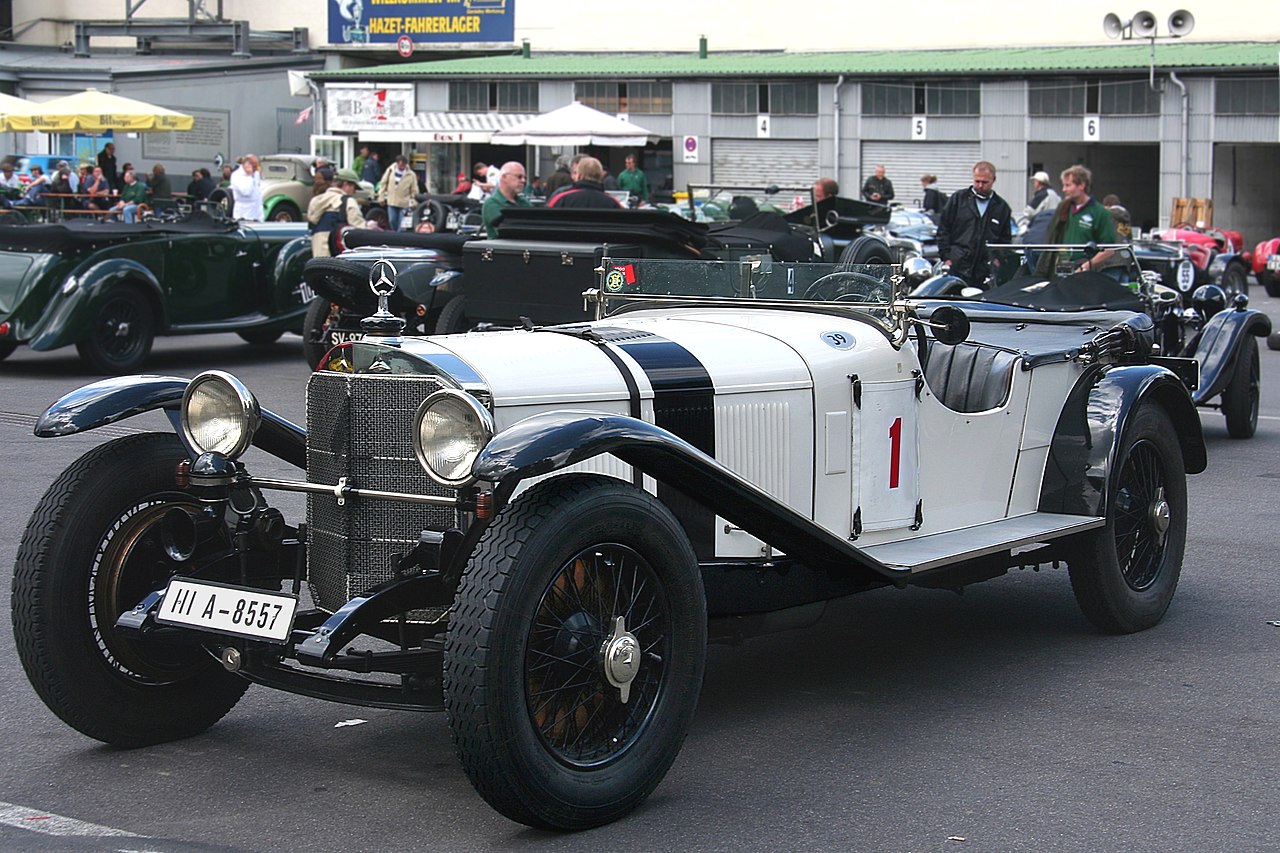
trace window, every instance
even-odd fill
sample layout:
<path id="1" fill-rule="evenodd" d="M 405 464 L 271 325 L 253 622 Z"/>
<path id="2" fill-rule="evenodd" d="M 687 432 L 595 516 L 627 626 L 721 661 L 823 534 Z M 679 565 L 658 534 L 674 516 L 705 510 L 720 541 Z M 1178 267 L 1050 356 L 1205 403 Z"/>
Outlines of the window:
<path id="1" fill-rule="evenodd" d="M 672 110 L 672 87 L 670 82 L 623 82 L 588 81 L 576 83 L 574 96 L 583 104 L 604 112 L 620 113 L 670 114 Z"/>
<path id="2" fill-rule="evenodd" d="M 914 98 L 914 85 L 907 83 L 863 83 L 862 88 L 862 114 L 872 116 L 909 116 L 917 113 Z"/>
<path id="3" fill-rule="evenodd" d="M 978 83 L 918 82 L 887 83 L 865 83 L 862 87 L 862 111 L 863 115 L 884 116 L 932 115 L 937 116 L 979 115 L 981 107 L 981 91 Z"/>
<path id="4" fill-rule="evenodd" d="M 1216 79 L 1215 84 L 1215 115 L 1280 115 L 1280 82 L 1274 77 L 1254 79 Z"/>
<path id="5" fill-rule="evenodd" d="M 1129 81 L 1100 81 L 1099 110 L 1102 115 L 1149 115 L 1158 114 L 1160 110 L 1160 93 L 1152 89 L 1148 79 Z"/>
<path id="6" fill-rule="evenodd" d="M 796 82 L 794 83 L 771 83 L 768 87 L 768 96 L 767 111 L 773 115 L 816 115 L 818 111 L 818 87 L 816 83 L 808 82 Z"/>
<path id="7" fill-rule="evenodd" d="M 925 114 L 933 116 L 971 116 L 980 114 L 981 94 L 977 83 L 956 83 L 930 82 L 925 84 Z"/>
<path id="8" fill-rule="evenodd" d="M 713 82 L 711 91 L 712 99 L 711 113 L 715 114 L 738 115 L 755 115 L 760 113 L 759 92 L 761 87 L 755 83 Z"/>
<path id="9" fill-rule="evenodd" d="M 1031 80 L 1028 95 L 1028 108 L 1030 116 L 1082 116 L 1086 114 L 1088 87 L 1084 81 L 1069 79 Z"/>
<path id="10" fill-rule="evenodd" d="M 462 81 L 449 83 L 449 110 L 454 111 L 491 112 L 520 112 L 531 113 L 538 112 L 538 83 L 534 81 L 509 81 L 492 83 L 488 82 Z"/>

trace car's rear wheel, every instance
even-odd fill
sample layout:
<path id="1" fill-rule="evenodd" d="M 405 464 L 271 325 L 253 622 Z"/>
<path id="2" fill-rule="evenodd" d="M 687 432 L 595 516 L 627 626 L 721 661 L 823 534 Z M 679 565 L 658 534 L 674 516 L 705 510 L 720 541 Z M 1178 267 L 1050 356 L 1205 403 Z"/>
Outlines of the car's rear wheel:
<path id="1" fill-rule="evenodd" d="M 271 221 L 282 222 L 298 222 L 302 221 L 302 216 L 298 207 L 291 202 L 283 201 L 276 204 L 272 209 L 269 218 Z"/>
<path id="2" fill-rule="evenodd" d="M 1115 458 L 1115 466 L 1108 483 L 1105 526 L 1082 537 L 1068 558 L 1069 575 L 1075 596 L 1086 617 L 1103 632 L 1130 633 L 1157 625 L 1170 604 L 1179 579 L 1186 537 L 1187 513 L 1185 469 L 1175 430 L 1167 414 L 1154 403 L 1141 403 L 1133 416 Z"/>
<path id="3" fill-rule="evenodd" d="M 1222 275 L 1220 285 L 1226 293 L 1229 301 L 1239 294 L 1248 295 L 1248 274 L 1243 264 L 1234 262 L 1227 265 Z"/>
<path id="4" fill-rule="evenodd" d="M 884 241 L 872 235 L 861 235 L 853 240 L 842 250 L 837 269 L 843 269 L 852 265 L 865 264 L 892 264 L 892 252 Z"/>
<path id="5" fill-rule="evenodd" d="M 187 456 L 175 435 L 151 433 L 120 438 L 87 452 L 62 473 L 37 505 L 20 543 L 13 576 L 12 615 L 17 651 L 30 681 L 45 704 L 66 723 L 91 738 L 122 747 L 135 747 L 193 736 L 214 724 L 236 704 L 249 682 L 224 670 L 204 648 L 194 645 L 159 644 L 122 635 L 115 626 L 118 617 L 152 591 L 162 588 L 178 565 L 167 556 L 157 525 L 166 512 L 179 508 L 195 514 L 200 503 L 174 487 L 174 465 Z"/>
<path id="6" fill-rule="evenodd" d="M 225 216 L 230 217 L 234 215 L 234 201 L 231 192 L 224 188 L 217 188 L 210 193 L 208 200 L 211 204 L 220 208 Z"/>
<path id="7" fill-rule="evenodd" d="M 454 296 L 441 309 L 435 328 L 435 334 L 440 335 L 456 334 L 467 331 L 469 327 L 465 312 L 465 298 L 461 296 Z"/>
<path id="8" fill-rule="evenodd" d="M 284 334 L 283 330 L 243 330 L 237 333 L 243 340 L 252 345 L 259 346 L 269 345 L 277 341 Z"/>
<path id="9" fill-rule="evenodd" d="M 79 354 L 93 371 L 108 374 L 125 373 L 140 366 L 150 353 L 154 339 L 156 322 L 152 308 L 145 296 L 134 287 L 124 286 L 111 291 L 103 298 L 84 338 L 76 343 Z"/>
<path id="10" fill-rule="evenodd" d="M 1256 338 L 1247 335 L 1242 341 L 1232 372 L 1232 376 L 1222 394 L 1222 410 L 1225 416 L 1228 433 L 1232 438 L 1243 439 L 1252 437 L 1256 431 L 1260 402 L 1260 361 Z"/>
<path id="11" fill-rule="evenodd" d="M 705 600 L 695 555 L 677 519 L 652 496 L 626 483 L 592 475 L 570 475 L 539 483 L 510 505 L 484 533 L 461 581 L 444 650 L 445 704 L 462 765 L 479 793 L 503 815 L 531 826 L 564 830 L 584 829 L 620 818 L 641 803 L 660 782 L 678 753 L 693 716 L 704 670 L 706 634 Z"/>
<path id="12" fill-rule="evenodd" d="M 1280 277 L 1265 270 L 1258 274 L 1259 281 L 1263 286 L 1268 296 L 1274 298 L 1280 297 Z"/>

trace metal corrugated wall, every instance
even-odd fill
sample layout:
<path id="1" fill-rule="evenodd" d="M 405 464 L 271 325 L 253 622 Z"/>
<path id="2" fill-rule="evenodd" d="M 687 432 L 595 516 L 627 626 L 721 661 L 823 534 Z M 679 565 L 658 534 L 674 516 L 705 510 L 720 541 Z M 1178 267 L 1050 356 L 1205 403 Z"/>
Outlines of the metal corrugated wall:
<path id="1" fill-rule="evenodd" d="M 921 176 L 928 173 L 938 176 L 937 188 L 948 195 L 971 184 L 973 164 L 980 159 L 978 143 L 950 142 L 889 142 L 864 140 L 861 145 L 861 179 L 857 187 L 842 187 L 842 196 L 859 197 L 862 183 L 873 174 L 876 164 L 885 165 L 886 175 L 894 184 L 895 202 L 907 206 L 917 205 L 922 198 Z"/>
<path id="2" fill-rule="evenodd" d="M 818 164 L 818 142 L 813 140 L 727 139 L 716 138 L 712 143 L 712 180 L 717 183 L 751 186 L 774 184 L 781 186 L 809 186 L 819 177 Z"/>

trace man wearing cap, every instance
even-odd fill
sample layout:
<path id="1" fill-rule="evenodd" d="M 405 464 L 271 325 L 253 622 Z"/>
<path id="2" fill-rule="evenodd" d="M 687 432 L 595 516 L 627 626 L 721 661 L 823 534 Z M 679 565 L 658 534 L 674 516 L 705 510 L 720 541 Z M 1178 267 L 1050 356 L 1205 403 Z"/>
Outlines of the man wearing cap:
<path id="1" fill-rule="evenodd" d="M 328 188 L 310 201 L 307 214 L 312 240 L 313 257 L 330 257 L 330 233 L 344 225 L 360 228 L 365 227 L 366 223 L 354 194 L 359 187 L 360 177 L 350 168 L 339 169 L 332 175 L 326 174 L 330 167 L 322 167 L 321 171 L 329 184 Z"/>
<path id="2" fill-rule="evenodd" d="M 1031 178 L 1033 193 L 1017 222 L 1021 242 L 1027 244 L 1037 244 L 1045 242 L 1053 215 L 1061 201 L 1061 196 L 1050 186 L 1050 176 L 1042 170 L 1036 172 Z"/>

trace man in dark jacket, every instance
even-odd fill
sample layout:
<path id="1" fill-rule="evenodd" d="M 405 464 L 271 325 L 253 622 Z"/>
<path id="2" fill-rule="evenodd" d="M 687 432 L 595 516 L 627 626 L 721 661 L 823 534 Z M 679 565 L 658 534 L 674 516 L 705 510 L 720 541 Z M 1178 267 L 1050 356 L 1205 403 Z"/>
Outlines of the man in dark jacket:
<path id="1" fill-rule="evenodd" d="M 864 200 L 880 204 L 888 205 L 895 196 L 894 189 L 891 181 L 886 176 L 886 171 L 884 165 L 876 165 L 873 176 L 867 178 L 862 189 L 862 195 Z"/>
<path id="2" fill-rule="evenodd" d="M 622 205 L 613 197 L 604 192 L 602 182 L 604 171 L 600 161 L 592 157 L 583 157 L 576 166 L 576 179 L 568 189 L 562 190 L 549 201 L 548 207 L 557 208 L 578 208 L 621 209 Z"/>
<path id="3" fill-rule="evenodd" d="M 996 177 L 996 168 L 989 161 L 979 161 L 973 168 L 973 179 L 971 188 L 954 193 L 948 200 L 941 215 L 937 235 L 939 255 L 949 272 L 975 287 L 984 287 L 989 267 L 988 243 L 1010 243 L 1012 212 L 1008 203 L 994 192 L 993 187 Z"/>

